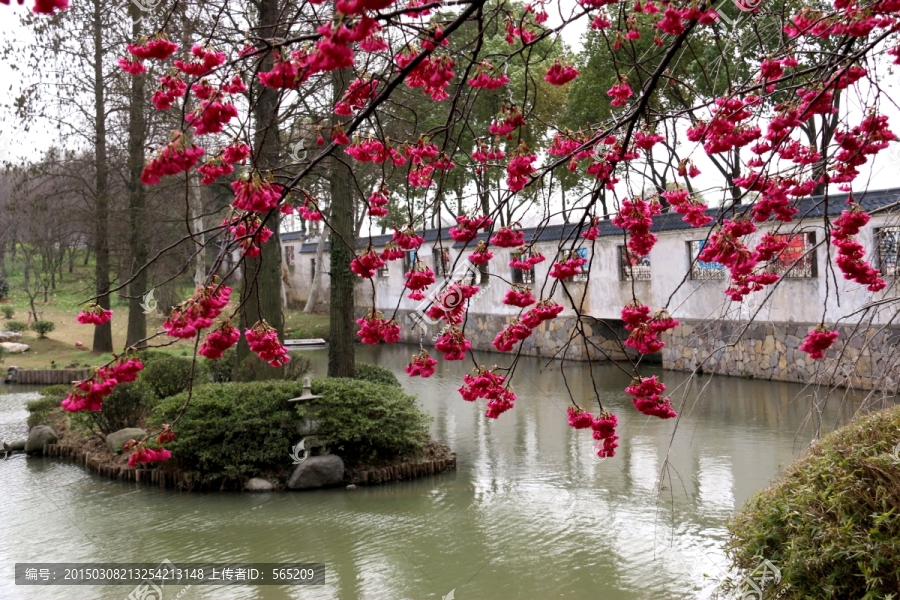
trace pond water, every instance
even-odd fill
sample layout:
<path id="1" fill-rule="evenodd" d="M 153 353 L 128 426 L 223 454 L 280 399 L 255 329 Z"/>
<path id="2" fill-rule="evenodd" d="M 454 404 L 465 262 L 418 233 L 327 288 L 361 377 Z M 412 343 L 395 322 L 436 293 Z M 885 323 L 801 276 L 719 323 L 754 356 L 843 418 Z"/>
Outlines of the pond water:
<path id="1" fill-rule="evenodd" d="M 12 457 L 0 463 L 0 599 L 126 598 L 134 587 L 18 587 L 13 584 L 14 562 L 321 562 L 327 565 L 325 586 L 196 587 L 166 590 L 164 598 L 331 599 L 514 599 L 525 598 L 622 599 L 707 597 L 724 571 L 725 520 L 806 446 L 817 422 L 808 418 L 814 391 L 798 385 L 704 376 L 685 392 L 686 374 L 647 370 L 662 374 L 683 417 L 679 423 L 640 416 L 621 391 L 630 379 L 615 367 L 567 363 L 563 373 L 558 363 L 522 357 L 514 381 L 518 405 L 495 422 L 483 417 L 483 407 L 464 402 L 455 390 L 473 363 L 441 363 L 431 380 L 411 379 L 402 374 L 413 347 L 359 348 L 359 359 L 391 368 L 434 418 L 432 435 L 458 452 L 457 472 L 379 487 L 254 495 L 246 493 L 182 493 L 104 479 L 58 459 Z M 594 460 L 589 433 L 568 428 L 566 383 L 577 399 L 590 397 L 592 376 L 605 405 L 619 415 L 620 447 L 615 458 Z M 0 440 L 25 437 L 25 403 L 35 391 L 0 385 Z M 819 398 L 824 432 L 847 419 L 857 407 L 845 395 Z M 315 375 L 325 374 L 325 351 L 311 352 Z M 486 365 L 507 359 L 498 355 L 482 355 Z"/>

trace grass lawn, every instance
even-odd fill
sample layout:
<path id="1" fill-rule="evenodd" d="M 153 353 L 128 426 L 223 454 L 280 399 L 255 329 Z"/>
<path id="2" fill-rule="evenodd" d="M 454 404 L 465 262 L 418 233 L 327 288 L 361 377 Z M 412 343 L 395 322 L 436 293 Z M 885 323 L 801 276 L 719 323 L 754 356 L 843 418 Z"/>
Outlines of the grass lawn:
<path id="1" fill-rule="evenodd" d="M 286 339 L 299 339 L 320 338 L 328 340 L 330 336 L 329 325 L 329 315 L 313 313 L 305 314 L 301 310 L 285 311 L 285 335 Z"/>
<path id="2" fill-rule="evenodd" d="M 22 332 L 22 342 L 30 346 L 30 350 L 24 354 L 7 355 L 0 370 L 14 365 L 24 368 L 71 368 L 102 365 L 112 359 L 112 354 L 96 354 L 90 351 L 93 338 L 93 326 L 77 324 L 75 318 L 85 299 L 91 296 L 90 287 L 93 276 L 93 265 L 82 266 L 79 261 L 73 274 L 65 273 L 45 305 L 42 295 L 35 303 L 40 319 L 54 322 L 55 328 L 46 339 L 38 339 L 37 333 L 29 330 Z M 329 338 L 329 318 L 327 314 L 305 314 L 300 310 L 285 311 L 285 334 L 287 338 Z M 11 272 L 10 280 L 10 298 L 0 301 L 0 309 L 11 306 L 15 312 L 12 320 L 27 322 L 30 309 L 27 295 L 23 291 L 22 276 Z M 112 326 L 114 347 L 119 351 L 124 347 L 127 327 L 127 303 L 114 296 Z M 175 354 L 190 356 L 193 350 L 193 341 L 174 340 L 161 335 L 150 341 L 150 345 Z M 166 317 L 157 312 L 148 315 L 148 333 L 162 331 L 161 326 Z M 8 320 L 0 312 L 0 331 L 8 329 L 4 326 Z M 75 342 L 82 342 L 80 349 Z"/>

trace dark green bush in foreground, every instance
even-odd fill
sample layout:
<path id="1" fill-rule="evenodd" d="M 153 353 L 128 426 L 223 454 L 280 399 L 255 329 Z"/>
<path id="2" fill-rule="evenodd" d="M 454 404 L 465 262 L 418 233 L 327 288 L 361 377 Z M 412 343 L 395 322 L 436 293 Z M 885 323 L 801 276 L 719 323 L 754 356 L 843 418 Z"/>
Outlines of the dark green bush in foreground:
<path id="1" fill-rule="evenodd" d="M 234 479 L 281 472 L 282 477 L 292 467 L 289 449 L 300 440 L 296 432 L 299 420 L 295 409 L 287 400 L 301 394 L 302 384 L 297 382 L 267 381 L 265 382 L 210 384 L 195 387 L 191 401 L 183 417 L 173 428 L 178 437 L 168 445 L 180 469 L 200 472 L 205 483 L 225 476 Z M 149 420 L 153 426 L 171 422 L 185 403 L 187 395 L 183 393 L 160 401 Z"/>
<path id="2" fill-rule="evenodd" d="M 400 384 L 393 372 L 386 368 L 369 364 L 357 362 L 355 366 L 355 379 L 362 380 L 374 383 L 377 383 L 400 387 Z"/>
<path id="3" fill-rule="evenodd" d="M 428 439 L 430 417 L 420 409 L 415 398 L 398 387 L 351 379 L 331 378 L 313 380 L 312 393 L 324 396 L 314 405 L 305 404 L 298 409 L 304 417 L 312 416 L 320 422 L 320 437 L 333 453 L 340 455 L 350 464 L 360 461 L 373 461 L 411 455 L 420 449 Z"/>
<path id="4" fill-rule="evenodd" d="M 309 372 L 312 364 L 309 360 L 301 351 L 288 352 L 291 359 L 284 367 L 274 368 L 251 352 L 234 371 L 232 380 L 238 382 L 245 382 L 275 380 L 283 380 L 298 381 Z M 227 358 L 223 356 L 220 360 Z"/>
<path id="5" fill-rule="evenodd" d="M 827 436 L 791 465 L 775 484 L 755 496 L 729 524 L 730 535 L 729 553 L 736 568 L 751 571 L 765 558 L 779 568 L 783 578 L 780 588 L 787 588 L 781 598 L 824 598 L 881 599 L 900 594 L 900 458 L 896 455 L 900 440 L 900 407 L 894 407 L 857 420 Z"/>
<path id="6" fill-rule="evenodd" d="M 235 346 L 224 352 L 223 356 L 214 360 L 206 360 L 205 363 L 210 376 L 211 381 L 217 383 L 231 382 L 237 358 L 237 352 Z"/>
<path id="7" fill-rule="evenodd" d="M 204 360 L 198 360 L 194 366 L 192 358 L 174 356 L 169 354 L 156 351 L 141 351 L 139 355 L 145 367 L 139 375 L 139 380 L 148 385 L 155 397 L 164 398 L 172 396 L 188 390 L 190 386 L 192 369 L 194 374 L 194 384 L 198 385 L 207 382 L 209 377 Z"/>
<path id="8" fill-rule="evenodd" d="M 296 431 L 302 417 L 313 416 L 321 423 L 321 437 L 330 450 L 351 465 L 361 460 L 376 460 L 414 454 L 428 439 L 429 417 L 419 409 L 414 398 L 397 387 L 350 379 L 323 379 L 313 381 L 313 392 L 324 396 L 314 405 L 293 406 L 288 400 L 301 394 L 302 382 L 287 381 L 211 384 L 195 387 L 191 401 L 183 417 L 174 427 L 177 438 L 168 445 L 179 468 L 200 473 L 203 481 L 208 482 L 224 477 L 234 479 L 264 475 L 285 479 L 294 467 L 289 455 L 292 446 L 301 440 Z M 149 420 L 153 427 L 173 421 L 186 400 L 186 393 L 159 401 Z"/>

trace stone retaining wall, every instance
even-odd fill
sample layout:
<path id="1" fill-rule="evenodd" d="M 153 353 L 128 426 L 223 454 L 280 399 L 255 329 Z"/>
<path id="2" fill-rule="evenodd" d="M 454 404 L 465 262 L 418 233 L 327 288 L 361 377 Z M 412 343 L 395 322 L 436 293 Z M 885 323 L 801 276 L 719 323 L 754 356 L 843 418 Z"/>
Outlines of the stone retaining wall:
<path id="1" fill-rule="evenodd" d="M 620 322 L 607 324 L 590 318 L 584 318 L 582 322 L 585 334 L 591 343 L 586 345 L 580 334 L 575 335 L 565 354 L 567 360 L 607 360 L 607 356 L 614 361 L 626 358 L 617 339 L 617 334 L 624 339 L 627 335 Z M 574 316 L 557 318 L 541 324 L 522 345 L 522 355 L 563 358 L 562 349 L 568 341 L 577 322 Z M 492 343 L 495 337 L 515 317 L 489 314 L 468 313 L 464 331 L 466 338 L 471 341 L 473 350 L 497 352 Z M 421 341 L 426 347 L 432 347 L 440 329 L 440 325 L 428 325 L 425 331 L 416 325 L 415 312 L 401 309 L 397 311 L 397 319 L 401 326 L 401 338 L 404 343 L 417 344 Z M 358 316 L 362 315 L 366 310 L 357 308 Z"/>
<path id="2" fill-rule="evenodd" d="M 895 388 L 900 380 L 900 354 L 896 350 L 900 339 L 900 328 L 845 325 L 838 327 L 839 337 L 823 360 L 813 360 L 798 347 L 815 325 L 790 323 L 756 322 L 752 323 L 728 321 L 706 322 L 688 320 L 663 336 L 666 345 L 662 351 L 663 367 L 670 369 L 692 371 L 699 368 L 704 372 L 781 381 L 846 386 L 864 389 Z"/>

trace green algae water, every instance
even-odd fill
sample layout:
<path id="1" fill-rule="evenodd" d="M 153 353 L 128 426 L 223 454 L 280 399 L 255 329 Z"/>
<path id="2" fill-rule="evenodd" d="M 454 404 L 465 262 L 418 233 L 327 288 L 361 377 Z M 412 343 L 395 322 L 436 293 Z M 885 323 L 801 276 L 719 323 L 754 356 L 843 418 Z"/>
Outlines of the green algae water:
<path id="1" fill-rule="evenodd" d="M 483 418 L 484 404 L 465 403 L 456 390 L 473 363 L 439 363 L 435 376 L 426 380 L 408 378 L 402 371 L 415 347 L 392 346 L 359 349 L 357 359 L 389 367 L 434 418 L 432 435 L 458 452 L 458 470 L 452 473 L 377 487 L 263 494 L 235 493 L 184 493 L 104 479 L 65 461 L 16 455 L 0 463 L 0 599 L 127 599 L 134 586 L 27 587 L 14 585 L 14 564 L 27 562 L 254 563 L 318 562 L 327 565 L 325 586 L 165 586 L 162 599 L 454 599 L 611 599 L 708 598 L 723 575 L 726 519 L 802 451 L 817 426 L 826 432 L 847 420 L 858 406 L 843 393 L 826 398 L 800 385 L 705 376 L 686 386 L 687 374 L 656 371 L 672 391 L 673 406 L 684 415 L 678 424 L 637 414 L 622 391 L 630 379 L 615 367 L 565 363 L 522 357 L 515 376 L 516 407 L 495 421 Z M 593 459 L 590 432 L 572 430 L 566 423 L 567 386 L 577 398 L 589 398 L 595 384 L 605 405 L 620 417 L 618 456 L 603 460 Z M 0 438 L 9 440 L 25 437 L 25 402 L 37 396 L 34 390 L 0 385 Z M 310 352 L 315 376 L 325 375 L 326 352 Z M 508 359 L 486 353 L 477 357 L 488 365 Z M 808 417 L 815 400 L 820 417 Z"/>

